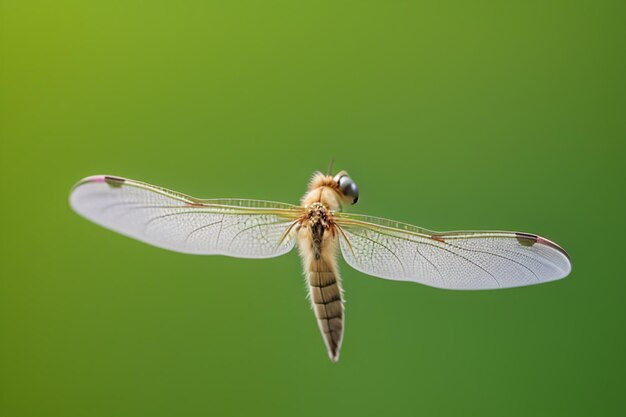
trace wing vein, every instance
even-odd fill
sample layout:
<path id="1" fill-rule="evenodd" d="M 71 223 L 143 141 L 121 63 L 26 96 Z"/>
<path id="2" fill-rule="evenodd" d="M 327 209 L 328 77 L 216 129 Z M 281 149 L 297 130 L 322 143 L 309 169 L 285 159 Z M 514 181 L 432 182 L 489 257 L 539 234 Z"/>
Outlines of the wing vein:
<path id="1" fill-rule="evenodd" d="M 491 252 L 474 249 L 470 249 L 459 246 L 446 242 L 450 246 L 469 252 L 482 253 L 501 258 L 507 260 L 520 266 L 524 268 L 530 272 L 536 278 L 537 282 L 541 282 L 541 281 L 534 271 L 533 271 L 525 265 L 521 263 L 502 255 L 499 255 Z"/>
<path id="2" fill-rule="evenodd" d="M 385 249 L 391 254 L 393 255 L 400 265 L 404 273 L 406 273 L 406 271 L 402 262 L 400 258 L 396 255 L 394 251 L 393 251 L 385 245 L 370 238 L 364 235 L 362 235 L 358 233 L 353 230 L 352 233 L 360 237 L 370 241 L 373 243 L 377 244 Z M 370 257 L 370 262 L 373 262 L 373 257 Z"/>
<path id="3" fill-rule="evenodd" d="M 447 287 L 447 284 L 441 273 L 441 272 L 437 266 L 429 259 L 423 254 L 421 253 L 419 245 L 416 245 L 416 253 L 418 254 L 431 265 L 435 269 L 438 274 L 439 277 L 442 282 L 444 287 Z M 414 254 L 413 261 L 413 265 L 415 261 L 415 256 Z M 414 264 L 412 267 L 414 268 Z"/>
<path id="4" fill-rule="evenodd" d="M 198 232 L 207 228 L 215 225 L 222 222 L 222 220 L 218 220 L 218 221 L 213 222 L 199 227 L 194 229 L 194 230 L 187 234 L 186 238 L 185 239 L 185 245 L 187 245 L 191 236 Z"/>

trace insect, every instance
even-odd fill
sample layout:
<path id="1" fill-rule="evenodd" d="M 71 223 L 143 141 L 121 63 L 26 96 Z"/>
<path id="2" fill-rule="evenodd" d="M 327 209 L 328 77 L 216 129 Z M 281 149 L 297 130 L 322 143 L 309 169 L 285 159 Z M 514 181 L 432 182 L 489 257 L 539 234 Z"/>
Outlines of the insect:
<path id="1" fill-rule="evenodd" d="M 70 204 L 77 213 L 102 226 L 155 246 L 183 253 L 208 255 L 215 254 L 246 258 L 268 258 L 287 254 L 297 245 L 305 273 L 311 303 L 330 358 L 334 362 L 338 360 L 344 332 L 344 300 L 337 263 L 337 255 L 340 251 L 348 265 L 366 274 L 393 280 L 410 281 L 445 289 L 489 289 L 513 287 L 547 282 L 565 277 L 571 272 L 570 258 L 561 247 L 547 239 L 528 233 L 492 231 L 435 232 L 392 220 L 343 212 L 341 207 L 357 203 L 359 189 L 346 171 L 333 175 L 315 172 L 299 205 L 244 199 L 200 199 L 142 182 L 109 175 L 87 177 L 80 181 L 71 191 Z"/>

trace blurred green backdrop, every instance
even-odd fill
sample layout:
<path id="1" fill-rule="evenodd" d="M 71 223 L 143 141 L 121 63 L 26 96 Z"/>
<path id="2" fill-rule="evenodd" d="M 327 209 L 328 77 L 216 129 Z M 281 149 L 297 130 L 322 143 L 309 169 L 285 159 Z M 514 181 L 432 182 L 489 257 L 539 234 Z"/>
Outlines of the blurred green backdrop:
<path id="1" fill-rule="evenodd" d="M 625 96 L 624 1 L 434 2 L 275 2 L 2 0 L 1 146 L 0 411 L 1 416 L 316 416 L 491 415 L 495 416 L 624 415 L 625 289 L 620 235 L 624 232 Z M 511 229 L 539 233 L 562 244 L 573 257 L 574 271 L 568 279 L 545 285 L 491 292 L 451 292 L 368 277 L 341 264 L 347 299 L 346 334 L 340 363 L 329 362 L 306 296 L 297 254 L 263 261 L 187 256 L 156 249 L 97 227 L 72 213 L 67 204 L 69 188 L 83 176 L 105 173 L 139 179 L 201 197 L 242 197 L 297 202 L 312 171 L 325 168 L 333 155 L 338 169 L 347 169 L 362 189 L 355 211 L 397 219 L 433 229 Z M 272 306 L 262 302 L 269 294 L 277 300 Z"/>

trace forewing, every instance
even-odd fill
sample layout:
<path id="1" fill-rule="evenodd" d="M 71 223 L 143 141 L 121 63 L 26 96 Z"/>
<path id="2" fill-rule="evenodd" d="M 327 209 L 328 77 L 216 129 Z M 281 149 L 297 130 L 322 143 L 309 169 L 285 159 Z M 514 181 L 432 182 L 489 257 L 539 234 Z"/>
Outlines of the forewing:
<path id="1" fill-rule="evenodd" d="M 516 232 L 433 232 L 403 223 L 373 217 L 350 214 L 336 213 L 336 221 L 343 231 L 340 244 L 342 253 L 347 263 L 359 271 L 382 278 L 416 282 L 435 287 L 450 289 L 493 289 L 529 285 L 561 279 L 571 272 L 571 262 L 566 252 L 553 242 L 535 235 Z"/>
<path id="2" fill-rule="evenodd" d="M 281 255 L 293 249 L 295 240 L 288 231 L 298 215 L 299 207 L 286 204 L 252 200 L 231 199 L 217 200 L 202 200 L 142 182 L 111 176 L 93 176 L 80 181 L 71 192 L 70 204 L 77 213 L 97 224 L 155 246 L 179 252 L 194 254 L 218 254 L 246 258 L 267 258 Z"/>

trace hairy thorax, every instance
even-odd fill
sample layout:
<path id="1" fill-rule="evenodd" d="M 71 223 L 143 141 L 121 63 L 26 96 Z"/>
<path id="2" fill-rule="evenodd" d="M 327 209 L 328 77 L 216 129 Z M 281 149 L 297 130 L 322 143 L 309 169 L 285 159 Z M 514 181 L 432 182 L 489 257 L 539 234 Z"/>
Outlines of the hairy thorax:
<path id="1" fill-rule="evenodd" d="M 333 262 L 337 246 L 337 228 L 334 221 L 333 212 L 341 209 L 341 198 L 335 181 L 329 176 L 320 173 L 316 173 L 309 184 L 308 189 L 301 199 L 301 205 L 306 209 L 297 226 L 298 245 L 305 264 L 312 260 L 318 260 L 323 259 L 329 262 Z"/>
<path id="2" fill-rule="evenodd" d="M 321 255 L 325 234 L 329 233 L 334 234 L 332 214 L 321 202 L 313 202 L 307 209 L 306 215 L 307 217 L 305 221 L 309 230 L 314 259 L 320 259 Z"/>

